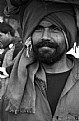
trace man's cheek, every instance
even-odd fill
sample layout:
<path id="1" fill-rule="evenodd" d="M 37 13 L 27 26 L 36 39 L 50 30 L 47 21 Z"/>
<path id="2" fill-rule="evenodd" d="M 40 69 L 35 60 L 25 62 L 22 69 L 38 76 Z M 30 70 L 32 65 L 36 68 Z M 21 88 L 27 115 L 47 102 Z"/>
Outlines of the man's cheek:
<path id="1" fill-rule="evenodd" d="M 35 33 L 32 37 L 32 40 L 34 45 L 38 43 L 39 41 L 40 43 L 41 38 L 42 37 L 38 34 L 35 35 Z"/>

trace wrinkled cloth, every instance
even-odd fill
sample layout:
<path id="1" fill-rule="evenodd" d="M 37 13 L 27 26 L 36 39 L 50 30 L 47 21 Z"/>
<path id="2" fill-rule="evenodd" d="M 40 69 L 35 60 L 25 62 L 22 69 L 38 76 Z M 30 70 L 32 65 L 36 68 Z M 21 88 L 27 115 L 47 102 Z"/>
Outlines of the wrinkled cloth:
<path id="1" fill-rule="evenodd" d="M 20 110 L 22 111 L 20 112 L 32 111 L 30 112 L 35 113 L 36 95 L 36 93 L 34 81 L 34 76 L 39 73 L 40 76 L 41 74 L 41 79 L 43 74 L 44 79 L 43 79 L 46 85 L 46 78 L 44 70 L 42 67 L 42 65 L 39 65 L 39 62 L 35 62 L 33 51 L 29 51 L 29 57 L 26 56 L 27 50 L 28 49 L 24 46 L 22 50 L 21 50 L 17 56 L 11 72 L 11 73 L 7 90 L 7 98 L 9 99 L 9 103 L 6 109 L 6 111 L 8 111 L 10 110 L 16 113 L 17 112 Z M 23 21 L 23 42 L 25 43 L 36 27 L 44 17 L 54 12 L 55 16 L 53 19 L 55 23 L 62 27 L 66 33 L 67 34 L 67 38 L 69 43 L 69 49 L 71 48 L 76 38 L 76 25 L 75 21 L 73 8 L 69 5 L 61 4 L 62 5 L 56 3 L 50 4 L 52 3 L 47 3 L 43 2 L 43 3 L 38 0 L 39 1 L 33 0 L 26 8 L 24 12 Z"/>
<path id="2" fill-rule="evenodd" d="M 40 2 L 35 1 L 31 2 L 31 5 L 30 3 L 26 9 L 25 8 L 23 19 L 23 41 L 25 42 L 27 38 L 31 35 L 33 31 L 43 18 L 48 15 L 52 13 L 53 16 L 51 21 L 54 20 L 52 21 L 60 26 L 61 25 L 64 30 L 67 35 L 67 37 L 70 47 L 69 45 L 69 50 L 73 45 L 74 41 L 76 41 L 77 27 L 76 29 L 77 25 L 76 27 L 75 15 L 73 7 L 71 5 L 67 5 L 58 3 L 59 4 L 55 3 L 51 3 L 51 1 L 48 5 L 48 3 L 43 3 L 39 1 Z M 37 10 L 37 15 L 36 13 Z M 38 7 L 35 7 L 36 6 Z M 53 15 L 54 14 L 56 15 Z"/>
<path id="3" fill-rule="evenodd" d="M 75 59 L 72 55 L 67 55 L 67 58 L 71 60 L 72 60 L 73 63 L 72 70 L 68 78 L 65 86 L 62 92 L 55 111 L 53 118 L 52 117 L 50 108 L 48 102 L 47 97 L 45 95 L 45 87 L 43 81 L 40 79 L 44 79 L 40 73 L 39 73 L 37 77 L 39 76 L 39 80 L 38 78 L 35 78 L 35 87 L 37 96 L 36 103 L 36 110 L 35 114 L 31 114 L 33 113 L 29 111 L 25 113 L 22 112 L 18 112 L 20 113 L 15 115 L 14 113 L 5 111 L 6 108 L 9 100 L 6 98 L 6 94 L 2 99 L 1 101 L 0 99 L 0 121 L 17 121 L 15 120 L 20 121 L 59 121 L 57 120 L 65 121 L 72 120 L 70 121 L 75 121 L 79 119 L 79 95 L 78 97 L 79 93 L 79 59 Z"/>
<path id="4" fill-rule="evenodd" d="M 76 36 L 77 32 L 76 27 L 77 26 L 76 23 L 77 23 L 76 18 L 75 8 L 68 3 L 69 4 L 65 3 L 57 2 L 57 3 L 53 1 L 51 2 L 45 2 L 41 0 L 31 0 L 33 1 L 29 0 L 28 2 L 23 0 L 24 1 L 18 1 L 18 4 L 16 0 L 12 1 L 13 0 L 8 0 L 10 1 L 6 1 L 8 2 L 8 6 L 7 6 L 5 15 L 10 14 L 8 15 L 17 14 L 18 12 L 20 20 L 22 27 L 23 31 L 22 29 L 23 41 L 25 42 L 26 40 L 36 27 L 38 25 L 42 18 L 43 18 L 49 14 L 51 13 L 55 13 L 56 18 L 55 16 L 54 20 L 56 21 L 56 20 L 61 24 L 62 24 L 68 37 L 68 39 L 70 47 L 69 49 L 73 46 L 73 42 L 76 41 Z M 37 15 L 36 13 L 37 10 Z"/>

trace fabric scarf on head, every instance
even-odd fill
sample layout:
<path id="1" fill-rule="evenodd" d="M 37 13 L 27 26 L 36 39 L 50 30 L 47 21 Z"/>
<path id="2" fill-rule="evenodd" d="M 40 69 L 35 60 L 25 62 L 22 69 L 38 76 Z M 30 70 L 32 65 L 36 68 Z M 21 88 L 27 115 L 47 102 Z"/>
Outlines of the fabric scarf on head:
<path id="1" fill-rule="evenodd" d="M 49 14 L 49 15 L 44 18 L 44 19 L 57 26 L 62 32 L 64 34 L 67 47 L 67 50 L 66 51 L 70 50 L 71 47 L 72 49 L 73 44 L 76 39 L 76 35 L 75 24 L 73 27 L 72 24 L 73 23 L 69 21 L 71 21 L 71 16 L 66 12 L 57 12 L 55 13 Z M 74 29 L 71 29 L 71 27 L 72 27 Z M 75 36 L 75 37 L 73 36 L 74 34 Z"/>
<path id="2" fill-rule="evenodd" d="M 26 58 L 26 53 L 27 49 L 24 47 L 17 56 L 14 64 L 11 73 L 8 86 L 7 89 L 7 98 L 9 99 L 9 103 L 6 109 L 6 111 L 12 111 L 16 113 L 17 112 L 20 110 L 22 112 L 26 112 L 26 110 L 31 110 L 32 113 L 35 113 L 35 108 L 36 94 L 34 82 L 34 76 L 37 72 L 39 66 L 39 62 L 35 62 L 32 50 L 29 54 L 29 59 L 27 56 Z M 74 16 L 74 12 L 71 6 L 69 5 L 62 4 L 58 3 L 55 3 L 51 4 L 51 2 L 47 3 L 43 2 L 45 3 L 40 2 L 40 0 L 33 0 L 28 6 L 25 10 L 23 20 L 23 39 L 24 43 L 26 42 L 29 36 L 31 36 L 31 35 L 36 27 L 40 22 L 42 19 L 48 15 L 49 15 L 46 19 L 50 20 L 51 21 L 56 24 L 64 30 L 67 35 L 68 42 L 69 44 L 70 49 L 72 45 L 75 40 L 76 34 L 76 26 Z M 50 15 L 50 14 L 54 16 L 52 18 Z M 52 14 L 50 13 L 54 13 L 54 15 Z"/>
<path id="3" fill-rule="evenodd" d="M 23 38 L 24 43 L 26 40 L 32 33 L 36 27 L 40 22 L 43 18 L 52 13 L 52 17 L 49 17 L 51 20 L 52 23 L 52 20 L 56 22 L 63 30 L 64 28 L 64 32 L 67 34 L 67 38 L 69 43 L 69 49 L 71 49 L 73 45 L 74 41 L 76 41 L 77 29 L 76 21 L 75 12 L 73 8 L 70 4 L 56 3 L 55 2 L 51 3 L 52 2 L 43 3 L 38 0 L 40 2 L 38 2 L 34 0 L 34 2 L 32 2 L 32 7 L 31 5 L 27 6 L 29 7 L 25 9 L 23 20 L 23 34 L 22 32 Z M 36 5 L 38 7 L 35 7 L 35 3 Z M 37 12 L 39 14 L 36 14 L 36 10 Z M 53 15 L 54 17 L 54 18 L 53 20 Z M 55 14 L 55 17 L 54 15 L 53 14 Z"/>

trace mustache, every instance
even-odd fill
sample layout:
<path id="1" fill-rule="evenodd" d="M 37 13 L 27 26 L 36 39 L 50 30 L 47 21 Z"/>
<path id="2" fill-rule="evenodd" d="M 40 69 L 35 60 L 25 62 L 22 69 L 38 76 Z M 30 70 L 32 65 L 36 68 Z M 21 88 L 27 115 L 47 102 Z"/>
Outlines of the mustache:
<path id="1" fill-rule="evenodd" d="M 59 45 L 55 42 L 51 42 L 50 40 L 46 40 L 42 39 L 42 41 L 38 42 L 35 46 L 38 48 L 44 47 L 44 46 L 52 48 L 55 48 L 55 50 L 58 46 Z"/>

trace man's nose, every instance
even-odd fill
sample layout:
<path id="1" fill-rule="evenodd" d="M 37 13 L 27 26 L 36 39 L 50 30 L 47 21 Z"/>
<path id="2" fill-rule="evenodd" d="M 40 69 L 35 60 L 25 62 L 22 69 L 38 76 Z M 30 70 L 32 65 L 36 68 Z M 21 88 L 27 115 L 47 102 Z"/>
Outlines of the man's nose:
<path id="1" fill-rule="evenodd" d="M 46 39 L 46 40 L 50 39 L 50 33 L 48 28 L 44 28 L 46 29 L 44 30 L 42 35 L 42 39 Z"/>

